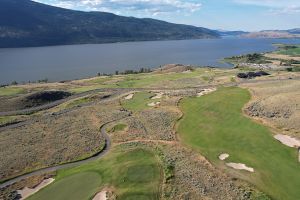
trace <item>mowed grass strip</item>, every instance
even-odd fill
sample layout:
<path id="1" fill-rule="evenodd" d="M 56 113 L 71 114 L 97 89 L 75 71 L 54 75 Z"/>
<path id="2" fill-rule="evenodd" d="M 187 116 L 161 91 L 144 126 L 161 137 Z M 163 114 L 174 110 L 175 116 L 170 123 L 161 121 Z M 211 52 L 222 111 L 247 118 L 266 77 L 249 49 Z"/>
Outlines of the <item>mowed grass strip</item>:
<path id="1" fill-rule="evenodd" d="M 24 93 L 25 93 L 25 89 L 17 87 L 1 87 L 0 90 L 0 96 L 10 96 L 19 94 Z"/>
<path id="2" fill-rule="evenodd" d="M 91 162 L 87 164 L 74 168 L 58 171 L 58 172 L 55 182 L 40 191 L 29 198 L 29 200 L 86 200 L 90 199 L 103 188 L 106 186 L 113 187 L 118 199 L 138 200 L 143 199 L 155 200 L 159 199 L 160 193 L 160 185 L 162 181 L 161 170 L 157 159 L 154 154 L 148 151 L 140 149 L 136 149 L 131 151 L 124 152 L 120 149 L 112 152 L 104 158 L 100 160 Z"/>
<path id="3" fill-rule="evenodd" d="M 107 131 L 109 132 L 113 132 L 124 131 L 126 129 L 127 125 L 125 124 L 116 124 L 116 125 L 112 127 L 112 128 Z"/>
<path id="4" fill-rule="evenodd" d="M 274 139 L 268 128 L 255 122 L 243 115 L 242 110 L 243 106 L 250 100 L 250 94 L 246 89 L 235 88 L 221 88 L 217 91 L 211 94 L 197 98 L 188 98 L 183 100 L 180 105 L 184 115 L 178 126 L 178 131 L 183 142 L 200 152 L 204 155 L 216 165 L 222 168 L 234 175 L 242 178 L 250 182 L 275 199 L 282 200 L 295 200 L 300 199 L 300 165 L 297 160 L 297 150 L 283 145 Z M 227 168 L 224 161 L 219 161 L 218 156 L 222 153 L 227 153 L 231 156 L 225 162 L 243 163 L 255 169 L 254 173 Z"/>

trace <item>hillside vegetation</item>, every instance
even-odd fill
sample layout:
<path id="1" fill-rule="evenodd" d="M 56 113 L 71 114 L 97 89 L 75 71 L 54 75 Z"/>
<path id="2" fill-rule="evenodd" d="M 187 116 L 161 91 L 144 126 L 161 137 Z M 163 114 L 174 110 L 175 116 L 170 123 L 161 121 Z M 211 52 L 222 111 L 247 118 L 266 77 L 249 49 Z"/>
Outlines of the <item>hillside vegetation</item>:
<path id="1" fill-rule="evenodd" d="M 141 19 L 130 17 L 119 16 L 111 13 L 99 12 L 88 12 L 76 11 L 54 7 L 27 0 L 0 0 L 0 47 L 46 46 L 47 45 L 62 45 L 71 44 L 94 43 L 122 42 L 129 41 L 158 40 L 192 39 L 209 38 L 216 38 L 220 35 L 209 29 L 185 25 L 174 24 L 162 21 L 151 19 Z"/>

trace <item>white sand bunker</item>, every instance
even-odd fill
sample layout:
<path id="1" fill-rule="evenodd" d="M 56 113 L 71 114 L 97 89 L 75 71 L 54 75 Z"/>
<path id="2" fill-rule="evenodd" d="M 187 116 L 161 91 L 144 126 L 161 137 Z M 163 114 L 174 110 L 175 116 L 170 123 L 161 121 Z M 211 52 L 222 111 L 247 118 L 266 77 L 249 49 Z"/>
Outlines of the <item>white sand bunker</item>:
<path id="1" fill-rule="evenodd" d="M 21 190 L 17 190 L 17 193 L 21 195 L 21 200 L 23 200 L 37 192 L 48 185 L 52 183 L 55 179 L 51 178 L 43 180 L 40 184 L 35 187 L 31 189 L 31 188 L 26 187 Z"/>
<path id="2" fill-rule="evenodd" d="M 287 146 L 292 147 L 299 148 L 300 146 L 300 141 L 292 137 L 287 135 L 278 134 L 274 136 L 275 139 L 279 141 L 283 144 Z"/>
<path id="3" fill-rule="evenodd" d="M 232 168 L 240 170 L 245 170 L 250 172 L 254 172 L 254 169 L 245 165 L 246 164 L 238 163 L 226 163 L 226 165 Z"/>
<path id="4" fill-rule="evenodd" d="M 125 100 L 129 100 L 133 98 L 134 94 L 133 92 L 132 94 L 130 94 L 125 97 Z"/>
<path id="5" fill-rule="evenodd" d="M 156 93 L 156 96 L 155 96 L 150 99 L 161 99 L 164 94 L 165 93 L 159 92 L 161 93 Z"/>
<path id="6" fill-rule="evenodd" d="M 92 200 L 107 200 L 107 191 L 102 191 L 98 193 L 97 193 Z"/>
<path id="7" fill-rule="evenodd" d="M 229 156 L 229 154 L 225 153 L 221 154 L 220 153 L 219 158 L 220 160 L 224 160 L 228 158 Z"/>
<path id="8" fill-rule="evenodd" d="M 149 103 L 148 106 L 153 107 L 160 105 L 160 102 L 151 102 L 153 103 Z"/>
<path id="9" fill-rule="evenodd" d="M 199 97 L 200 97 L 204 95 L 206 95 L 213 92 L 217 90 L 216 88 L 207 88 L 209 89 L 205 89 L 196 95 Z"/>

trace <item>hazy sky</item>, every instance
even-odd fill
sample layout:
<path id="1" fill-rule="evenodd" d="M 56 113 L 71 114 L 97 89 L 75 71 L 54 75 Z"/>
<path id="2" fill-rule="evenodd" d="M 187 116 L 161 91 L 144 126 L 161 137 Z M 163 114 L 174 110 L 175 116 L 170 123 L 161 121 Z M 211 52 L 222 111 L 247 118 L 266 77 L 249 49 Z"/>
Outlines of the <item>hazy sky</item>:
<path id="1" fill-rule="evenodd" d="M 176 23 L 183 23 L 215 29 L 238 30 L 246 30 L 250 31 L 270 29 L 279 29 L 300 28 L 300 0 L 34 0 L 39 2 L 71 9 L 89 11 L 106 11 L 125 16 L 146 17 L 154 18 L 168 21 Z"/>

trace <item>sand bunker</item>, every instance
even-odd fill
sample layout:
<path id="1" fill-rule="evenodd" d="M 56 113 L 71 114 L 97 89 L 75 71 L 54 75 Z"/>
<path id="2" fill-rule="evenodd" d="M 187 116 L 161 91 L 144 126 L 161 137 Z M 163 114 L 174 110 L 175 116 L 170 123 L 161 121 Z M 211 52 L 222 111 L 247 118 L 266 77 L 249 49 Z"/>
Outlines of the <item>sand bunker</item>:
<path id="1" fill-rule="evenodd" d="M 107 200 L 107 194 L 106 196 L 107 192 L 108 191 L 102 191 L 100 192 L 94 196 L 95 197 L 91 200 Z"/>
<path id="2" fill-rule="evenodd" d="M 219 157 L 220 160 L 224 160 L 228 158 L 229 156 L 229 154 L 225 153 L 224 154 L 220 154 Z"/>
<path id="3" fill-rule="evenodd" d="M 148 106 L 152 107 L 160 105 L 160 102 L 151 102 L 153 103 L 149 103 Z"/>
<path id="4" fill-rule="evenodd" d="M 156 96 L 155 96 L 150 99 L 161 99 L 164 94 L 165 93 L 159 92 L 161 93 L 156 93 Z"/>
<path id="5" fill-rule="evenodd" d="M 133 92 L 132 94 L 130 94 L 125 97 L 125 100 L 129 100 L 133 98 L 134 94 Z"/>
<path id="6" fill-rule="evenodd" d="M 226 165 L 235 169 L 241 170 L 245 170 L 250 172 L 254 172 L 254 169 L 245 165 L 246 164 L 238 163 L 226 163 Z"/>
<path id="7" fill-rule="evenodd" d="M 208 88 L 210 89 L 205 89 L 196 95 L 199 97 L 200 97 L 207 94 L 211 93 L 217 90 L 216 88 Z"/>
<path id="8" fill-rule="evenodd" d="M 281 143 L 290 147 L 299 148 L 300 146 L 300 141 L 292 137 L 287 135 L 278 134 L 274 136 L 275 139 L 281 142 Z"/>
<path id="9" fill-rule="evenodd" d="M 31 189 L 31 188 L 26 187 L 21 190 L 17 190 L 17 193 L 21 195 L 21 199 L 19 200 L 23 200 L 37 192 L 48 185 L 52 183 L 55 179 L 51 178 L 43 180 L 40 184 L 35 187 Z"/>

